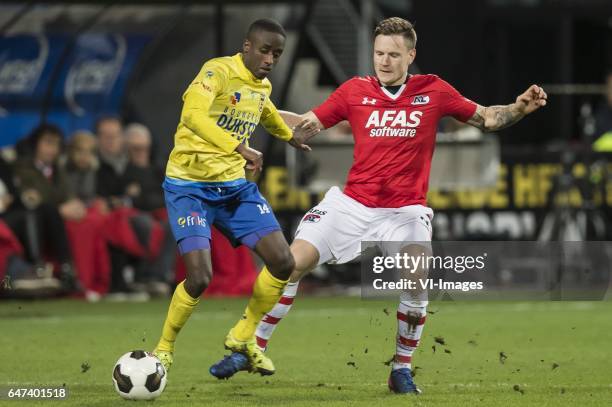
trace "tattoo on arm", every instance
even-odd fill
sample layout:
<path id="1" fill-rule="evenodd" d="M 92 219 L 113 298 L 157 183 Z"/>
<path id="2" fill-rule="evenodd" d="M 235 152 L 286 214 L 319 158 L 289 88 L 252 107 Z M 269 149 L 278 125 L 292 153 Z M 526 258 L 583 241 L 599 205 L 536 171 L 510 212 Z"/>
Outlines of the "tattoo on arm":
<path id="1" fill-rule="evenodd" d="M 499 105 L 486 107 L 478 106 L 476 112 L 467 123 L 476 127 L 484 131 L 494 131 L 504 129 L 513 125 L 523 118 L 524 114 L 517 110 L 514 104 L 508 105 Z"/>
<path id="2" fill-rule="evenodd" d="M 501 106 L 491 106 L 485 109 L 487 110 L 485 117 L 490 116 L 493 120 L 493 125 L 487 127 L 493 130 L 500 130 L 508 127 L 514 124 L 520 120 L 524 115 L 519 112 L 514 106 L 514 104 L 509 105 Z"/>
<path id="3" fill-rule="evenodd" d="M 485 108 L 482 106 L 478 105 L 476 111 L 472 117 L 467 121 L 467 124 L 471 125 L 483 131 L 485 131 L 485 116 L 484 118 Z"/>

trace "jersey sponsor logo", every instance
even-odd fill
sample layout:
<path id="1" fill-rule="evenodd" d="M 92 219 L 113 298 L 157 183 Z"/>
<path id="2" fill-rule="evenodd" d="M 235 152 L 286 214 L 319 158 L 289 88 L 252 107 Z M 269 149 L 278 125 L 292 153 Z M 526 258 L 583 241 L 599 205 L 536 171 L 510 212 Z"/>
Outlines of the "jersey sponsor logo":
<path id="1" fill-rule="evenodd" d="M 242 136 L 237 138 L 242 141 L 250 136 L 256 128 L 259 121 L 259 116 L 251 112 L 243 111 L 232 108 L 226 108 L 223 113 L 219 115 L 216 124 L 220 127 L 230 132 L 234 133 L 235 136 Z"/>
<path id="2" fill-rule="evenodd" d="M 362 101 L 363 106 L 364 105 L 368 104 L 371 105 L 375 105 L 377 100 L 375 99 L 369 99 L 368 97 L 364 97 Z"/>
<path id="3" fill-rule="evenodd" d="M 369 133 L 370 137 L 416 137 L 416 129 L 420 124 L 423 112 L 417 110 L 413 111 L 408 114 L 405 110 L 373 110 L 370 115 L 366 123 L 365 128 L 370 129 Z"/>
<path id="4" fill-rule="evenodd" d="M 424 105 L 429 103 L 430 101 L 430 97 L 426 95 L 417 95 L 419 96 L 415 96 L 411 104 L 414 105 Z"/>
<path id="5" fill-rule="evenodd" d="M 183 217 L 179 217 L 177 220 L 177 224 L 182 228 L 186 227 L 199 226 L 206 226 L 206 219 L 195 212 L 192 212 L 189 216 Z"/>
<path id="6" fill-rule="evenodd" d="M 244 136 L 239 138 L 241 141 L 245 138 L 251 137 L 250 136 L 257 126 L 257 123 L 254 123 L 234 117 L 229 117 L 224 114 L 219 116 L 216 124 L 220 127 L 233 133 L 237 135 Z"/>
<path id="7" fill-rule="evenodd" d="M 230 101 L 232 105 L 235 105 L 240 102 L 241 97 L 241 93 L 239 92 L 235 92 L 234 94 L 230 96 Z"/>
<path id="8" fill-rule="evenodd" d="M 423 112 L 417 110 L 413 111 L 409 114 L 404 110 L 385 110 L 381 111 L 377 110 L 373 110 L 370 115 L 366 124 L 365 128 L 376 127 L 383 127 L 387 126 L 392 127 L 404 127 L 415 128 L 419 126 Z"/>
<path id="9" fill-rule="evenodd" d="M 260 98 L 258 107 L 258 111 L 261 113 L 263 110 L 265 104 L 265 100 L 266 96 L 264 94 L 260 94 Z"/>
<path id="10" fill-rule="evenodd" d="M 203 89 L 207 91 L 212 93 L 213 92 L 211 87 L 205 83 L 200 81 L 196 81 L 192 84 L 195 85 L 201 85 Z"/>

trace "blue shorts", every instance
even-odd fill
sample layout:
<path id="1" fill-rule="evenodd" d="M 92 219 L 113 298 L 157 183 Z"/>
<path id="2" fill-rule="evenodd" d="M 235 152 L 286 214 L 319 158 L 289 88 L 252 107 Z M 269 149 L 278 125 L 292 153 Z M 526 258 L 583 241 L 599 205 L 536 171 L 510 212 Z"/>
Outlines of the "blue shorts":
<path id="1" fill-rule="evenodd" d="M 213 225 L 227 237 L 235 247 L 241 243 L 253 248 L 262 237 L 275 231 L 281 230 L 280 226 L 273 213 L 269 204 L 261 194 L 255 183 L 242 179 L 226 182 L 217 182 L 213 183 L 188 181 L 166 177 L 163 184 L 166 206 L 172 231 L 182 253 L 201 248 L 209 248 L 193 242 L 209 242 L 211 238 L 211 225 Z M 181 241 L 190 242 L 188 250 L 181 246 Z"/>

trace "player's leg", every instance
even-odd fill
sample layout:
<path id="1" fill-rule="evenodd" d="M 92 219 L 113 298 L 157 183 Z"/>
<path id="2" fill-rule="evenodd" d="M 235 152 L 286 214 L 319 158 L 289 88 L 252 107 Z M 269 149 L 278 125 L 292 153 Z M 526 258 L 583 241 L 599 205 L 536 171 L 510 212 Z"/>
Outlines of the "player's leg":
<path id="1" fill-rule="evenodd" d="M 278 300 L 294 268 L 294 261 L 287 242 L 282 234 L 281 229 L 268 203 L 259 192 L 256 185 L 251 182 L 246 182 L 224 191 L 224 205 L 217 209 L 215 225 L 233 241 L 239 241 L 257 252 L 267 265 L 259 274 L 253 286 L 253 292 L 241 320 L 232 328 L 226 337 L 224 345 L 228 349 L 245 355 L 249 361 L 249 370 L 264 375 L 274 374 L 274 365 L 257 346 L 254 335 L 255 328 L 261 317 L 271 309 Z"/>
<path id="2" fill-rule="evenodd" d="M 344 195 L 337 187 L 330 189 L 323 200 L 303 217 L 297 229 L 295 239 L 290 248 L 296 263 L 295 269 L 279 301 L 270 312 L 266 314 L 257 326 L 256 335 L 257 342 L 261 348 L 265 349 L 272 334 L 279 322 L 284 318 L 291 308 L 295 297 L 300 279 L 311 271 L 318 265 L 328 262 L 336 257 L 333 252 L 338 256 L 335 260 L 348 261 L 356 257 L 359 252 L 359 246 L 358 237 L 363 235 L 368 226 L 366 213 L 367 209 L 360 204 Z"/>
<path id="3" fill-rule="evenodd" d="M 360 204 L 347 197 L 335 187 L 330 189 L 323 200 L 303 217 L 297 230 L 295 239 L 291 246 L 291 250 L 296 262 L 296 268 L 290 279 L 280 300 L 274 307 L 259 323 L 256 332 L 256 339 L 260 347 L 265 350 L 269 340 L 279 323 L 287 314 L 292 306 L 301 278 L 310 272 L 318 265 L 326 263 L 334 258 L 331 247 L 333 246 L 340 262 L 349 261 L 358 255 L 359 247 L 358 237 L 363 235 L 364 231 L 368 229 L 367 217 L 367 209 Z"/>
<path id="4" fill-rule="evenodd" d="M 198 199 L 202 194 L 202 189 L 194 186 L 175 185 L 168 182 L 164 182 L 165 199 L 171 228 L 186 267 L 186 279 L 176 287 L 171 300 L 166 318 L 163 325 L 161 337 L 153 353 L 162 361 L 167 370 L 172 363 L 176 337 L 189 318 L 199 301 L 201 295 L 208 285 L 212 276 L 212 270 L 210 252 L 210 224 L 214 219 L 214 208 L 208 207 L 202 200 Z"/>
<path id="5" fill-rule="evenodd" d="M 232 334 L 238 341 L 245 341 L 253 338 L 258 323 L 265 314 L 270 311 L 280 298 L 294 268 L 295 262 L 285 238 L 281 231 L 275 231 L 261 238 L 255 246 L 255 252 L 264 260 L 265 266 L 258 275 L 253 288 L 253 292 L 241 320 L 232 328 Z"/>
<path id="6" fill-rule="evenodd" d="M 166 318 L 163 325 L 161 337 L 154 351 L 154 353 L 162 362 L 167 371 L 173 363 L 173 354 L 175 346 L 175 342 L 178 334 L 189 318 L 199 302 L 200 297 L 209 284 L 212 277 L 212 269 L 209 245 L 207 249 L 198 249 L 184 253 L 182 256 L 186 267 L 186 276 L 185 280 L 178 284 L 174 292 L 171 300 Z M 196 243 L 192 237 L 179 242 L 179 246 L 191 243 Z M 206 246 L 207 244 L 200 242 L 200 246 Z"/>
<path id="7" fill-rule="evenodd" d="M 253 293 L 241 318 L 238 322 L 229 332 L 225 341 L 225 348 L 235 352 L 242 353 L 248 358 L 250 371 L 266 375 L 272 375 L 275 371 L 274 363 L 260 350 L 256 343 L 254 335 L 257 324 L 264 315 L 271 310 L 281 296 L 292 272 L 295 264 L 287 243 L 281 232 L 278 230 L 261 237 L 253 248 L 263 260 L 266 265 L 258 275 L 253 287 Z"/>
<path id="8" fill-rule="evenodd" d="M 428 302 L 423 297 L 423 293 L 402 292 L 396 313 L 397 323 L 396 346 L 395 355 L 390 376 L 388 382 L 389 388 L 396 393 L 421 393 L 412 379 L 412 358 L 414 353 L 419 345 L 426 319 L 426 311 Z M 422 246 L 412 245 L 401 250 L 401 253 L 408 253 L 409 256 L 420 256 L 423 251 Z M 411 278 L 426 278 L 427 270 L 418 270 Z"/>
<path id="9" fill-rule="evenodd" d="M 401 294 L 396 314 L 397 321 L 396 350 L 391 372 L 388 382 L 390 390 L 399 393 L 419 393 L 420 391 L 412 380 L 411 365 L 413 355 L 419 344 L 426 319 L 427 297 L 425 292 L 417 290 L 411 290 Z M 419 213 L 409 216 L 403 213 L 397 214 L 389 219 L 383 227 L 392 232 L 383 235 L 383 241 L 400 242 L 405 242 L 399 250 L 400 254 L 406 253 L 410 256 L 417 257 L 431 253 L 431 223 L 429 217 L 431 211 L 426 208 L 419 209 Z M 401 277 L 415 279 L 426 278 L 428 269 L 422 268 Z"/>
<path id="10" fill-rule="evenodd" d="M 297 239 L 292 244 L 290 249 L 295 261 L 295 267 L 290 277 L 289 282 L 285 287 L 280 298 L 273 307 L 258 323 L 255 336 L 257 346 L 261 351 L 265 351 L 266 345 L 274 330 L 280 321 L 290 310 L 299 284 L 299 280 L 315 268 L 319 260 L 319 252 L 313 245 L 304 240 Z M 248 360 L 241 353 L 232 353 L 210 367 L 209 371 L 214 376 L 220 379 L 228 379 L 241 370 L 248 370 Z"/>
<path id="11" fill-rule="evenodd" d="M 257 325 L 256 336 L 260 350 L 265 350 L 267 343 L 281 319 L 288 313 L 291 308 L 299 280 L 320 264 L 326 263 L 334 258 L 332 251 L 332 245 L 338 248 L 337 252 L 343 257 L 352 258 L 358 250 L 358 241 L 357 237 L 362 235 L 367 225 L 354 216 L 360 209 L 353 206 L 354 202 L 344 197 L 338 188 L 332 188 L 321 203 L 307 213 L 302 220 L 297 230 L 295 239 L 290 248 L 295 260 L 296 265 L 289 282 L 279 300 Z M 220 379 L 227 379 L 240 370 L 245 370 L 246 362 L 238 355 L 233 353 L 210 367 L 210 373 Z M 357 242 L 353 246 L 350 242 Z"/>
<path id="12" fill-rule="evenodd" d="M 316 247 L 306 240 L 297 239 L 291 244 L 290 249 L 295 261 L 295 268 L 279 300 L 274 306 L 259 322 L 256 329 L 255 335 L 258 346 L 265 351 L 268 342 L 274 331 L 280 322 L 287 314 L 290 310 L 298 290 L 300 280 L 314 269 L 319 263 L 320 254 Z"/>

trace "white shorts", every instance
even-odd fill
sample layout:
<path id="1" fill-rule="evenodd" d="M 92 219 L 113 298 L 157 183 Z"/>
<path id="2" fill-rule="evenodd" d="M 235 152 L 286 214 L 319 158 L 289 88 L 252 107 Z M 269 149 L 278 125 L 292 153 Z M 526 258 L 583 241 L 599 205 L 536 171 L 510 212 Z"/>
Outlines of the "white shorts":
<path id="1" fill-rule="evenodd" d="M 332 187 L 326 194 L 323 200 L 303 217 L 296 231 L 295 239 L 300 239 L 310 242 L 318 251 L 320 256 L 318 264 L 329 263 L 339 264 L 348 262 L 358 257 L 361 253 L 361 241 L 388 242 L 392 241 L 399 242 L 431 242 L 432 228 L 431 221 L 433 217 L 433 209 L 420 205 L 413 205 L 397 208 L 369 208 L 346 195 L 337 187 Z"/>

